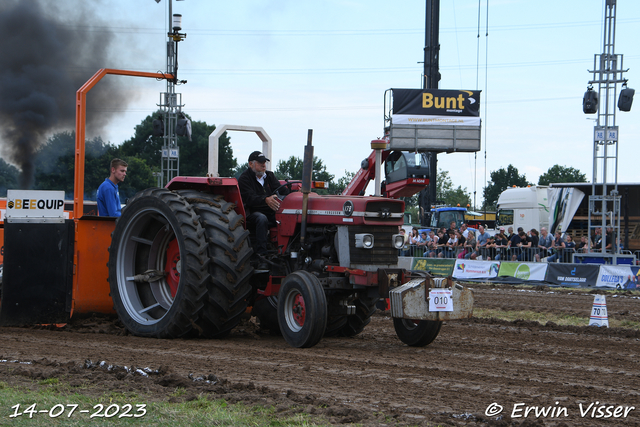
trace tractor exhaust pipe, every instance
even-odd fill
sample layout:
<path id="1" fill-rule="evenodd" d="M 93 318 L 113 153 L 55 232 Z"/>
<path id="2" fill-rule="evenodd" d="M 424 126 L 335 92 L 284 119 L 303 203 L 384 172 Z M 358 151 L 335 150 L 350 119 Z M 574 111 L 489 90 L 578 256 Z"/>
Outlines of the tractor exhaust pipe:
<path id="1" fill-rule="evenodd" d="M 313 162 L 314 152 L 312 144 L 312 138 L 313 130 L 309 128 L 308 133 L 307 145 L 305 146 L 303 162 L 303 171 L 302 176 L 301 191 L 303 195 L 302 204 L 301 232 L 300 241 L 302 251 L 306 251 L 305 244 L 307 219 L 308 203 L 308 199 L 311 189 L 311 185 L 313 166 Z"/>
<path id="2" fill-rule="evenodd" d="M 371 140 L 371 147 L 375 152 L 375 182 L 374 197 L 382 197 L 381 184 L 381 177 L 382 151 L 387 148 L 387 142 L 384 140 Z"/>

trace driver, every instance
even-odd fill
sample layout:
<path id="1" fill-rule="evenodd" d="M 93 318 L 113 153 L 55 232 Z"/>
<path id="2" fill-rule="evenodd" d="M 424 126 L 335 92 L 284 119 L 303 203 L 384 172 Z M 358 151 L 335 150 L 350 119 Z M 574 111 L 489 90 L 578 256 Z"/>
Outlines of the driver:
<path id="1" fill-rule="evenodd" d="M 267 251 L 267 236 L 270 225 L 276 225 L 275 214 L 280 205 L 280 200 L 274 191 L 280 187 L 280 183 L 272 171 L 267 171 L 265 162 L 269 161 L 261 151 L 253 151 L 248 158 L 248 167 L 238 179 L 238 183 L 247 217 L 248 228 L 255 231 L 256 244 L 254 250 L 257 255 L 264 256 Z M 284 195 L 290 192 L 285 186 L 278 191 Z M 266 264 L 261 264 L 258 269 L 267 269 Z"/>

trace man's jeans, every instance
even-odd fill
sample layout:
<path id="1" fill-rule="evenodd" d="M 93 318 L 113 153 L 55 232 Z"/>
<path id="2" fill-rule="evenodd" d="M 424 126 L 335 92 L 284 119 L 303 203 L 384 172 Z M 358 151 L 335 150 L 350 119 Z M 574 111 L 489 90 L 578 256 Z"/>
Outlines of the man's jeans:
<path id="1" fill-rule="evenodd" d="M 261 255 L 265 255 L 267 251 L 267 241 L 269 229 L 269 219 L 264 213 L 260 212 L 252 212 L 247 218 L 247 223 L 251 229 L 255 228 L 255 232 L 256 244 L 254 249 L 254 253 Z"/>

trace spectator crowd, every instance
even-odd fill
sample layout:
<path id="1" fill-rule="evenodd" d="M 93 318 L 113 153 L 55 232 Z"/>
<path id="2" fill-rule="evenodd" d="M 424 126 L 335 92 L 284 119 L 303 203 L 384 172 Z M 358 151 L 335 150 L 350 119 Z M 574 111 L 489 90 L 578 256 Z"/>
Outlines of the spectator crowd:
<path id="1" fill-rule="evenodd" d="M 541 262 L 572 262 L 572 253 L 583 253 L 591 250 L 600 251 L 602 246 L 601 228 L 595 228 L 595 233 L 590 240 L 585 235 L 576 243 L 571 235 L 567 233 L 563 238 L 562 233 L 558 232 L 553 236 L 549 233 L 546 227 L 542 227 L 540 231 L 533 229 L 526 232 L 520 226 L 515 233 L 511 226 L 506 231 L 503 226 L 497 230 L 495 235 L 490 235 L 481 224 L 476 231 L 463 223 L 458 228 L 456 222 L 451 222 L 448 229 L 443 227 L 435 231 L 420 230 L 414 226 L 410 234 L 405 236 L 405 244 L 398 255 L 412 257 L 447 258 L 516 261 Z M 613 230 L 608 226 L 606 238 L 606 251 L 615 247 Z M 405 230 L 401 228 L 400 233 L 405 234 Z"/>

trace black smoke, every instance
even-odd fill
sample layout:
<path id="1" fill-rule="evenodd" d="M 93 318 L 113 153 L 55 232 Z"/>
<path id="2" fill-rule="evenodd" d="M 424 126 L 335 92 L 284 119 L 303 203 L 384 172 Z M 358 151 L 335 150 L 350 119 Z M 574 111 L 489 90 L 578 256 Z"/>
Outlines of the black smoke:
<path id="1" fill-rule="evenodd" d="M 101 2 L 61 2 L 30 0 L 2 0 L 0 4 L 0 27 L 2 31 L 0 38 L 0 136 L 4 158 L 21 168 L 20 188 L 27 189 L 33 187 L 34 157 L 38 149 L 54 131 L 75 129 L 75 104 L 76 92 L 99 68 L 118 68 L 114 60 L 114 43 L 118 38 L 99 17 L 98 8 L 103 6 Z M 91 106 L 100 111 L 87 115 L 87 127 L 93 133 L 99 133 L 117 111 L 123 109 L 129 99 L 127 92 L 115 79 L 104 78 L 87 96 Z M 63 10 L 61 5 L 66 4 L 74 9 Z"/>

